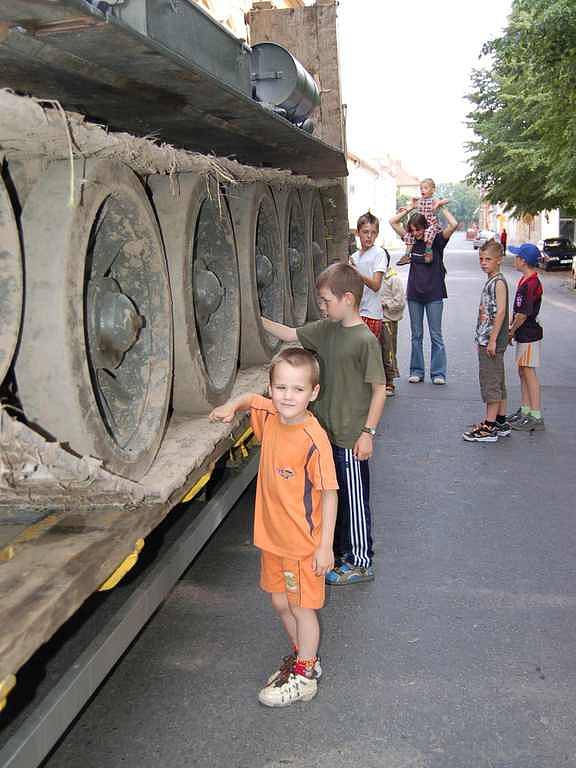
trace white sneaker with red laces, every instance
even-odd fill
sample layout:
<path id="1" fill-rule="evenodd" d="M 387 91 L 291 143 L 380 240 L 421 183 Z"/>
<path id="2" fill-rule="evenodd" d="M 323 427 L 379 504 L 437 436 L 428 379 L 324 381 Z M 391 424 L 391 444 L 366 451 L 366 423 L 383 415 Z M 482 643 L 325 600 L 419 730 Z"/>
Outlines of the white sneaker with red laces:
<path id="1" fill-rule="evenodd" d="M 281 664 L 277 670 L 267 678 L 267 685 L 270 685 L 281 677 L 287 678 L 291 672 L 297 657 L 296 653 L 294 653 L 284 657 Z M 322 669 L 319 655 L 316 659 L 313 669 L 313 677 L 319 679 L 322 674 Z"/>
<path id="2" fill-rule="evenodd" d="M 309 678 L 296 674 L 292 673 L 286 678 L 280 678 L 275 682 L 267 686 L 261 690 L 258 697 L 261 704 L 270 707 L 283 707 L 288 706 L 297 701 L 310 701 L 317 693 L 318 684 L 316 678 Z"/>

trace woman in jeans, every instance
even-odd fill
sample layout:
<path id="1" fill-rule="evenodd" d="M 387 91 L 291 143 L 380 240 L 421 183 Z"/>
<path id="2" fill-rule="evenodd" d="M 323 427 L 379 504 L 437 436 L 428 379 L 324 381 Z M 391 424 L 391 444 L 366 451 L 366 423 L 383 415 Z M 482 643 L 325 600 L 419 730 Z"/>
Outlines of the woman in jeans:
<path id="1" fill-rule="evenodd" d="M 410 269 L 407 287 L 407 296 L 411 328 L 411 350 L 409 382 L 416 383 L 424 380 L 423 329 L 424 314 L 427 319 L 431 342 L 431 359 L 430 372 L 433 383 L 439 385 L 446 384 L 446 354 L 442 334 L 443 301 L 447 296 L 445 281 L 446 272 L 443 260 L 444 249 L 450 237 L 457 228 L 458 223 L 448 209 L 443 209 L 448 225 L 436 235 L 432 244 L 432 261 L 425 258 L 426 246 L 424 236 L 428 223 L 424 215 L 416 213 L 410 216 L 405 229 L 401 222 L 402 218 L 414 208 L 400 210 L 390 221 L 392 228 L 402 238 L 408 232 L 414 236 L 414 243 L 412 247 Z"/>

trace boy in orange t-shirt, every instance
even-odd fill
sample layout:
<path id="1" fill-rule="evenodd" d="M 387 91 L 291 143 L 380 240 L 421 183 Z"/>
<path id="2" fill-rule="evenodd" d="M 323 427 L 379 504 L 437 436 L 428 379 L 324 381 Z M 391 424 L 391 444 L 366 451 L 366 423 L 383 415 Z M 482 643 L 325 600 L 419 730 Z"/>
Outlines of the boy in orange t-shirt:
<path id="1" fill-rule="evenodd" d="M 209 417 L 211 421 L 231 422 L 238 411 L 250 411 L 252 424 L 256 437 L 262 445 L 256 492 L 254 542 L 261 551 L 261 588 L 269 593 L 293 646 L 293 653 L 285 658 L 280 668 L 271 676 L 259 695 L 260 702 L 267 706 L 287 706 L 298 700 L 308 701 L 316 695 L 321 669 L 317 655 L 320 633 L 317 610 L 324 605 L 325 576 L 334 566 L 333 542 L 337 508 L 337 482 L 332 450 L 328 437 L 314 416 L 307 410 L 309 403 L 317 398 L 319 391 L 319 364 L 311 352 L 293 347 L 282 350 L 273 360 L 270 369 L 270 399 L 249 392 L 213 410 Z"/>

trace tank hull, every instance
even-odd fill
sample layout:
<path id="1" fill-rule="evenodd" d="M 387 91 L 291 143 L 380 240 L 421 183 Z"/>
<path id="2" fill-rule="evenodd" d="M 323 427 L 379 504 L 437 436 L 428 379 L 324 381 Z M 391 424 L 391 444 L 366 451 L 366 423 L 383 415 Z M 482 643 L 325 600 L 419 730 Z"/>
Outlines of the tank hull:
<path id="1" fill-rule="evenodd" d="M 19 0 L 6 0 L 0 4 L 0 25 L 3 29 L 0 47 L 0 86 L 46 99 L 57 99 L 65 108 L 77 111 L 118 131 L 127 131 L 140 136 L 155 136 L 178 147 L 219 156 L 232 156 L 244 163 L 286 169 L 312 177 L 342 177 L 347 175 L 344 153 L 307 133 L 280 116 L 264 109 L 232 80 L 225 82 L 206 69 L 204 60 L 185 56 L 175 48 L 168 48 L 162 35 L 157 38 L 142 34 L 120 18 L 98 12 L 82 0 L 64 0 L 49 4 Z M 159 17 L 170 15 L 170 3 L 160 3 Z M 238 56 L 242 59 L 242 46 L 238 43 Z"/>

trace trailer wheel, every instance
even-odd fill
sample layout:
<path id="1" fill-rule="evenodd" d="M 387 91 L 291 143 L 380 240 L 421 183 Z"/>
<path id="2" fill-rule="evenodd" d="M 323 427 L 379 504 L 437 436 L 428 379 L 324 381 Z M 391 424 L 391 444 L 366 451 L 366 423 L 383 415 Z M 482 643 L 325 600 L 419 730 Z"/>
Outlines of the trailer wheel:
<path id="1" fill-rule="evenodd" d="M 175 363 L 173 403 L 174 411 L 183 414 L 204 413 L 227 398 L 233 385 L 237 369 L 240 339 L 239 276 L 234 233 L 226 199 L 217 185 L 208 186 L 205 178 L 192 174 L 182 174 L 173 179 L 157 176 L 149 180 L 166 248 L 174 306 Z"/>
<path id="2" fill-rule="evenodd" d="M 308 312 L 309 319 L 318 319 L 321 315 L 319 306 L 317 301 L 315 288 L 316 280 L 321 272 L 327 267 L 327 251 L 325 218 L 320 194 L 315 191 L 304 193 L 304 206 L 306 218 L 306 234 L 307 258 L 311 284 L 311 290 L 309 291 Z"/>
<path id="3" fill-rule="evenodd" d="M 271 191 L 265 185 L 259 183 L 231 189 L 229 193 L 237 245 L 240 271 L 241 303 L 241 330 L 240 361 L 242 368 L 267 363 L 279 344 L 277 340 L 265 332 L 260 319 L 262 315 L 277 322 L 284 322 L 285 286 L 286 261 L 281 246 L 281 235 L 276 207 Z"/>
<path id="4" fill-rule="evenodd" d="M 0 386 L 10 368 L 17 344 L 20 330 L 23 302 L 23 289 L 22 258 L 18 228 L 10 197 L 3 181 L 0 176 Z"/>
<path id="5" fill-rule="evenodd" d="M 75 164 L 75 207 L 70 205 L 70 164 L 61 162 L 53 164 L 30 191 L 22 216 L 26 274 L 26 299 L 21 350 L 17 361 L 16 374 L 20 397 L 28 420 L 59 442 L 67 443 L 75 453 L 100 457 L 110 471 L 135 479 L 141 478 L 152 462 L 161 442 L 166 423 L 172 383 L 172 318 L 168 274 L 158 225 L 139 178 L 125 166 L 107 160 Z"/>

